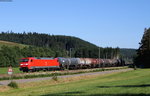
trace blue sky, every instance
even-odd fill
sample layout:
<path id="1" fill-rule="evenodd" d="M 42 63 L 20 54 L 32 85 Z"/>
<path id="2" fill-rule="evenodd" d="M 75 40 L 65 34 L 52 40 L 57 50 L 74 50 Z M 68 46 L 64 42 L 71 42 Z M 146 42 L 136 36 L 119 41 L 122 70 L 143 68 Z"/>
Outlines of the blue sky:
<path id="1" fill-rule="evenodd" d="M 34 32 L 51 34 L 56 35 L 65 35 L 78 37 L 82 39 L 102 47 L 110 47 L 131 48 L 139 48 L 139 43 L 142 37 L 145 28 L 150 28 L 150 11 L 149 13 L 150 8 L 149 3 L 150 5 L 150 0 L 12 0 L 12 2 L 2 2 L 2 0 L 0 2 L 0 31 L 6 31 L 11 30 L 15 32 L 24 32 L 22 31 L 30 32 Z"/>

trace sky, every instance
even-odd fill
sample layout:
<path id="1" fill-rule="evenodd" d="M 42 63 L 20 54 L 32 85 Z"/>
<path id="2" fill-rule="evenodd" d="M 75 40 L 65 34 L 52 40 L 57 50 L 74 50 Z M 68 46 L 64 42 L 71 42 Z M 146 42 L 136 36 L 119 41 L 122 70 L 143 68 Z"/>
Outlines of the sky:
<path id="1" fill-rule="evenodd" d="M 111 47 L 116 48 L 114 47 L 125 48 L 138 48 L 142 37 L 144 32 L 144 28 L 150 28 L 150 0 L 0 0 L 0 31 L 6 31 L 11 30 L 18 33 L 27 32 L 33 32 L 44 33 L 52 35 L 61 35 L 74 36 L 82 39 L 101 47 Z M 5 2 L 10 1 L 12 2 Z"/>

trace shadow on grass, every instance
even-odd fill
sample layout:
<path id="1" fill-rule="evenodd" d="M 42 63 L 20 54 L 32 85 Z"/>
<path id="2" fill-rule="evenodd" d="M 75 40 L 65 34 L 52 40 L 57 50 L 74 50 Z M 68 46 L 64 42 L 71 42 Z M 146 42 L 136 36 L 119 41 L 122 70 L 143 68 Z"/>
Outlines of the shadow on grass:
<path id="1" fill-rule="evenodd" d="M 58 93 L 50 94 L 40 95 L 42 96 L 150 96 L 150 94 L 142 94 L 144 93 L 136 94 L 130 94 L 126 93 L 122 94 L 89 94 L 89 95 L 85 92 L 79 91 L 74 91 L 70 92 L 66 92 Z M 137 87 L 150 87 L 150 84 L 145 84 L 141 85 L 126 85 L 112 86 L 96 86 L 99 88 L 112 88 L 119 87 L 123 87 L 127 88 L 128 86 L 128 88 Z"/>
<path id="2" fill-rule="evenodd" d="M 82 95 L 82 91 L 80 95 L 80 92 L 75 93 L 77 92 L 71 92 L 70 94 L 70 91 L 68 95 L 68 93 L 60 93 L 52 94 L 40 95 L 43 96 L 150 96 L 150 94 L 96 94 L 86 95 Z"/>
<path id="3" fill-rule="evenodd" d="M 150 87 L 150 84 L 144 84 L 142 85 L 125 85 L 113 86 L 98 86 L 96 87 L 102 88 L 106 88 L 119 87 L 127 87 L 131 88 L 134 87 Z"/>
<path id="4" fill-rule="evenodd" d="M 43 96 L 76 96 L 77 95 L 81 96 L 83 95 L 79 95 L 85 92 L 76 91 L 74 92 L 66 92 L 60 93 L 50 94 L 40 95 Z"/>
<path id="5" fill-rule="evenodd" d="M 77 92 L 64 92 L 64 94 L 80 94 L 85 92 L 75 91 Z"/>

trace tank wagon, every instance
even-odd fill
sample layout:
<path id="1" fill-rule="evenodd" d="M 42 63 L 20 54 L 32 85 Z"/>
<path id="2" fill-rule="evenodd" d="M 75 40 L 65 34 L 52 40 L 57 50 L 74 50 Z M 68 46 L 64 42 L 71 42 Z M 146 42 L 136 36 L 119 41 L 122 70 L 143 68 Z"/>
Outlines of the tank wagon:
<path id="1" fill-rule="evenodd" d="M 61 70 L 66 69 L 81 69 L 92 68 L 107 67 L 111 67 L 124 66 L 124 64 L 123 60 L 117 59 L 104 59 L 88 58 L 66 58 L 62 57 L 52 58 L 38 58 L 32 57 L 28 57 L 26 58 L 22 58 L 20 62 L 20 70 L 24 72 L 33 71 L 46 70 L 61 69 Z"/>

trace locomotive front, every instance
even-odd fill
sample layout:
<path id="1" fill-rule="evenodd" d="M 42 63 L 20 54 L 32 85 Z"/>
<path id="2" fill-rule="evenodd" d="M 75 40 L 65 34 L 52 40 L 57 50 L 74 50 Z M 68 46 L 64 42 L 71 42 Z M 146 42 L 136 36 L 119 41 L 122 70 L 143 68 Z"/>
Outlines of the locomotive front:
<path id="1" fill-rule="evenodd" d="M 32 58 L 22 58 L 20 61 L 20 71 L 27 72 L 28 72 L 30 68 L 29 64 L 30 66 L 30 62 Z"/>

